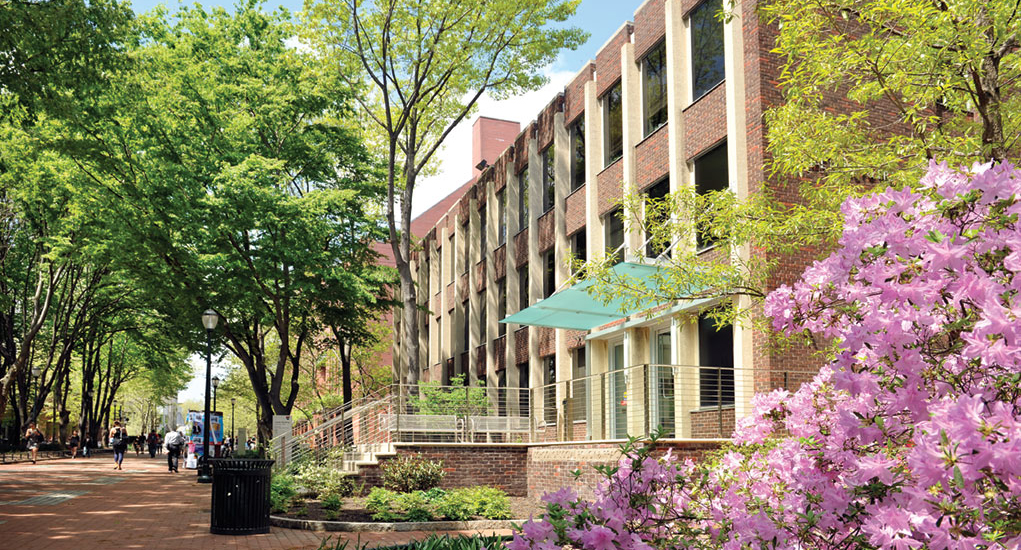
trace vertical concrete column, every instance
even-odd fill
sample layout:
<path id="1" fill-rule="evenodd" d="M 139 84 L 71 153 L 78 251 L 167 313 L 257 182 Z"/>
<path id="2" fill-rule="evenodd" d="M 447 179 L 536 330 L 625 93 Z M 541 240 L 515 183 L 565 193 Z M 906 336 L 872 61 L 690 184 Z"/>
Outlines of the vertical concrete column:
<path id="1" fill-rule="evenodd" d="M 428 310 L 430 299 L 428 283 L 429 279 L 429 271 L 427 267 L 432 265 L 429 261 L 429 250 L 422 248 L 419 252 L 419 259 L 416 263 L 414 271 L 416 275 L 418 288 L 418 301 L 420 308 L 417 315 L 419 326 L 419 360 L 420 380 L 424 378 L 424 374 L 428 372 L 429 338 L 425 329 L 430 321 L 430 316 Z"/>
<path id="2" fill-rule="evenodd" d="M 478 346 L 485 342 L 486 335 L 481 317 L 481 308 L 482 298 L 477 291 L 479 284 L 479 275 L 476 269 L 477 264 L 482 259 L 484 252 L 481 247 L 481 218 L 478 209 L 478 199 L 470 199 L 467 230 L 469 235 L 475 238 L 464 238 L 467 251 L 468 293 L 469 311 L 465 321 L 469 323 L 468 362 L 468 379 L 472 385 L 477 385 L 478 377 L 476 367 L 478 359 Z"/>
<path id="3" fill-rule="evenodd" d="M 585 83 L 584 88 L 585 114 L 585 156 L 586 178 L 586 238 L 588 259 L 601 259 L 605 253 L 605 232 L 602 220 L 599 215 L 599 188 L 597 177 L 602 168 L 603 128 L 600 106 L 597 94 L 596 82 L 592 80 Z"/>
<path id="4" fill-rule="evenodd" d="M 622 45 L 620 58 L 621 66 L 623 139 L 622 169 L 623 179 L 622 191 L 625 197 L 638 193 L 636 185 L 636 147 L 642 136 L 642 115 L 641 74 L 635 62 L 633 43 L 629 42 Z M 639 222 L 644 212 L 626 209 L 625 214 L 625 258 L 639 257 L 645 253 L 641 248 L 643 237 Z"/>
<path id="5" fill-rule="evenodd" d="M 677 354 L 675 364 L 679 365 L 675 370 L 675 416 L 677 428 L 677 437 L 682 438 L 691 437 L 692 430 L 691 421 L 691 411 L 698 409 L 699 397 L 699 372 L 696 366 L 699 362 L 698 332 L 697 317 L 693 315 L 683 315 L 674 319 L 672 328 L 677 334 Z"/>
<path id="6" fill-rule="evenodd" d="M 508 316 L 519 311 L 518 299 L 520 282 L 516 265 L 516 234 L 520 231 L 518 198 L 520 194 L 520 189 L 513 161 L 506 163 L 505 174 L 506 184 L 505 188 L 507 236 L 505 250 L 506 293 L 508 299 L 507 308 Z M 517 365 L 519 361 L 516 354 L 516 331 L 520 325 L 509 324 L 506 331 L 505 360 L 507 372 L 507 387 L 520 388 L 520 372 Z M 508 401 L 508 415 L 513 416 L 519 416 L 522 412 L 519 407 L 518 395 Z"/>
<path id="7" fill-rule="evenodd" d="M 562 111 L 554 114 L 554 170 L 555 176 L 554 193 L 554 231 L 555 283 L 558 289 L 564 287 L 565 282 L 570 278 L 570 267 L 568 262 L 569 250 L 566 231 L 566 200 L 570 186 L 570 134 L 564 123 L 564 115 Z M 557 380 L 566 382 L 558 386 L 557 396 L 558 418 L 564 419 L 563 439 L 571 439 L 572 424 L 575 419 L 563 405 L 569 401 L 574 363 L 574 358 L 567 348 L 566 331 L 558 329 L 555 332 L 555 350 L 557 357 Z"/>
<path id="8" fill-rule="evenodd" d="M 684 17 L 683 0 L 665 0 L 665 32 L 667 64 L 668 142 L 668 158 L 670 178 L 670 191 L 675 192 L 685 186 L 689 186 L 693 184 L 685 153 L 685 123 L 683 111 L 690 101 L 690 63 L 688 55 L 688 43 Z M 681 243 L 692 247 L 694 243 Z"/>
<path id="9" fill-rule="evenodd" d="M 733 15 L 724 25 L 725 84 L 727 116 L 728 169 L 730 176 L 730 187 L 741 200 L 747 199 L 751 190 L 748 174 L 747 157 L 748 141 L 745 108 L 746 89 L 745 84 L 743 28 L 740 10 L 734 10 Z M 754 377 L 752 371 L 754 365 L 753 330 L 738 322 L 734 327 L 734 348 L 735 418 L 740 418 L 750 411 L 750 400 L 754 390 Z M 732 262 L 746 264 L 751 255 L 748 245 L 733 248 L 730 252 Z M 750 299 L 743 297 L 737 299 L 739 308 L 750 308 Z"/>
<path id="10" fill-rule="evenodd" d="M 496 369 L 498 362 L 493 343 L 499 333 L 498 301 L 499 297 L 497 290 L 495 265 L 496 257 L 493 251 L 497 245 L 499 226 L 497 199 L 495 191 L 495 181 L 491 178 L 487 183 L 485 191 L 486 195 L 486 241 L 489 245 L 483 256 L 486 261 L 486 290 L 485 295 L 488 317 L 484 322 L 487 330 L 487 337 L 483 340 L 486 345 L 486 373 L 489 388 L 496 388 L 498 384 Z"/>
<path id="11" fill-rule="evenodd" d="M 528 213 L 529 223 L 528 242 L 529 306 L 542 299 L 542 289 L 544 264 L 541 260 L 538 250 L 538 242 L 539 230 L 537 221 L 539 216 L 543 211 L 541 187 L 542 187 L 542 164 L 535 137 L 531 137 L 527 140 L 529 185 L 528 192 Z M 529 387 L 533 388 L 531 404 L 533 418 L 542 418 L 544 401 L 541 391 L 537 390 L 543 383 L 543 366 L 539 354 L 538 330 L 534 328 L 529 330 Z"/>
<path id="12" fill-rule="evenodd" d="M 648 369 L 644 367 L 650 363 L 650 330 L 645 327 L 636 327 L 626 330 L 627 335 L 625 352 L 629 368 L 627 372 L 627 425 L 628 435 L 644 435 L 646 431 L 645 421 L 649 412 L 647 405 Z"/>
<path id="13" fill-rule="evenodd" d="M 441 259 L 440 274 L 440 320 L 441 328 L 439 336 L 438 359 L 441 377 L 447 359 L 452 356 L 452 335 L 454 331 L 454 318 L 447 306 L 449 293 L 457 289 L 455 284 L 452 288 L 448 283 L 453 277 L 451 266 L 451 254 L 455 253 L 450 236 L 450 229 L 445 224 L 439 231 L 441 247 L 440 254 Z M 440 219 L 445 220 L 445 217 Z"/>

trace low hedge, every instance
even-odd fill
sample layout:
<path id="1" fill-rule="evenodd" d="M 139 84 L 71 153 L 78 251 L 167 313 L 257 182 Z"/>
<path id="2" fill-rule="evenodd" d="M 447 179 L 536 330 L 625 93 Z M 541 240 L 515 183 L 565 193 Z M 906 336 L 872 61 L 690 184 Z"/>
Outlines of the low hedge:
<path id="1" fill-rule="evenodd" d="M 430 521 L 436 519 L 444 519 L 462 521 L 478 516 L 488 519 L 508 519 L 510 515 L 510 500 L 504 491 L 493 487 L 478 486 L 447 491 L 436 488 L 425 491 L 398 492 L 383 488 L 374 488 L 368 495 L 365 505 L 376 521 Z"/>

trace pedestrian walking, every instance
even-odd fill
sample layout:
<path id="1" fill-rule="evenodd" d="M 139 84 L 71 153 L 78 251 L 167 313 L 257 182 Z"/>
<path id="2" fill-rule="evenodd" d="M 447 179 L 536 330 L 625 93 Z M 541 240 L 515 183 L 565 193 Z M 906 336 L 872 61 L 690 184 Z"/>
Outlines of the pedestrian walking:
<path id="1" fill-rule="evenodd" d="M 176 473 L 178 470 L 180 453 L 186 441 L 186 437 L 182 433 L 183 427 L 176 430 L 172 430 L 164 435 L 164 441 L 167 452 L 168 471 Z"/>
<path id="2" fill-rule="evenodd" d="M 158 446 L 159 446 L 159 437 L 154 429 L 149 434 L 146 440 L 148 447 L 150 458 L 155 458 Z"/>
<path id="3" fill-rule="evenodd" d="M 114 425 L 111 429 L 109 435 L 110 443 L 114 451 L 115 465 L 115 470 L 122 470 L 122 464 L 128 445 L 128 437 L 125 429 L 121 427 L 120 421 L 115 421 Z"/>
<path id="4" fill-rule="evenodd" d="M 94 446 L 93 440 L 90 435 L 86 434 L 84 439 L 84 443 L 82 447 L 83 458 L 89 458 L 91 455 L 91 450 Z"/>
<path id="5" fill-rule="evenodd" d="M 136 457 L 140 455 L 140 454 L 144 449 L 144 439 L 141 434 L 135 437 L 133 443 L 134 449 L 136 453 Z"/>
<path id="6" fill-rule="evenodd" d="M 27 447 L 31 454 L 31 460 L 34 465 L 37 461 L 37 456 L 40 445 L 44 438 L 43 434 L 37 429 L 35 422 L 31 422 L 25 434 L 25 438 L 27 439 Z"/>
<path id="7" fill-rule="evenodd" d="M 69 446 L 71 454 L 71 458 L 75 460 L 77 453 L 80 443 L 80 438 L 77 430 L 74 430 L 69 440 Z"/>

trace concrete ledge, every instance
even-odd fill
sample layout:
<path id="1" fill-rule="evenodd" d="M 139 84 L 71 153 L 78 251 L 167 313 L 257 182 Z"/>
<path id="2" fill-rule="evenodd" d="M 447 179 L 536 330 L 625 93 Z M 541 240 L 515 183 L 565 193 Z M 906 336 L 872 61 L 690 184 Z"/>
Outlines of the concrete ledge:
<path id="1" fill-rule="evenodd" d="M 306 530 L 318 532 L 395 532 L 418 531 L 453 531 L 462 530 L 466 531 L 512 529 L 512 523 L 520 524 L 528 520 L 492 520 L 458 521 L 404 522 L 353 522 L 306 520 L 287 518 L 279 516 L 271 515 L 270 520 L 271 525 L 283 528 Z"/>

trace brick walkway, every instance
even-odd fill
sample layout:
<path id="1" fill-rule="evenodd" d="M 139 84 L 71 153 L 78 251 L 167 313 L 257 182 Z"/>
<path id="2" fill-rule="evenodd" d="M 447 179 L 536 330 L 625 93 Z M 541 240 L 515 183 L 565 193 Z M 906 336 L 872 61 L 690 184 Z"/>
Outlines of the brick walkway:
<path id="1" fill-rule="evenodd" d="M 182 469 L 177 475 L 166 472 L 165 458 L 149 459 L 147 454 L 136 458 L 130 450 L 122 471 L 114 471 L 111 456 L 88 459 L 61 459 L 29 464 L 0 465 L 0 547 L 20 550 L 126 548 L 192 550 L 221 549 L 317 549 L 325 535 L 274 527 L 269 534 L 238 537 L 209 534 L 210 485 L 197 485 L 195 471 Z M 403 533 L 360 533 L 360 542 L 372 546 L 393 545 L 427 537 L 430 533 L 407 532 Z M 348 549 L 353 550 L 359 534 L 332 533 L 334 542 L 340 537 L 352 539 Z"/>

